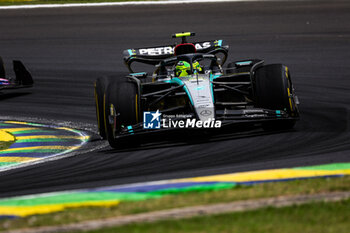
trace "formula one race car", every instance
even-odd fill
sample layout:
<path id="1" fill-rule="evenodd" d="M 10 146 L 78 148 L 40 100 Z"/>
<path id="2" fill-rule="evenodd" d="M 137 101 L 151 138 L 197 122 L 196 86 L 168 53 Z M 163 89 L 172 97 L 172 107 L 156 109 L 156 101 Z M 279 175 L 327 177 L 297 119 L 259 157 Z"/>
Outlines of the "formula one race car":
<path id="1" fill-rule="evenodd" d="M 13 62 L 13 67 L 15 74 L 16 78 L 7 78 L 6 75 L 3 61 L 1 57 L 0 58 L 0 91 L 12 89 L 23 88 L 32 87 L 33 85 L 33 81 L 32 77 L 30 73 L 25 67 L 21 61 L 15 60 Z"/>
<path id="2" fill-rule="evenodd" d="M 103 139 L 107 139 L 112 147 L 120 148 L 133 146 L 143 141 L 144 135 L 172 130 L 190 129 L 201 128 L 206 131 L 234 124 L 242 124 L 249 123 L 260 126 L 266 130 L 282 130 L 291 129 L 299 118 L 298 101 L 293 89 L 290 73 L 287 67 L 281 64 L 264 65 L 264 60 L 252 59 L 230 62 L 224 71 L 223 67 L 228 55 L 228 46 L 223 44 L 222 40 L 188 43 L 186 38 L 195 34 L 189 32 L 173 34 L 173 38 L 182 38 L 182 43 L 175 45 L 132 49 L 124 50 L 124 61 L 130 72 L 126 77 L 101 77 L 95 81 L 95 95 L 97 119 L 100 135 Z M 143 63 L 155 66 L 152 77 L 145 72 L 135 73 L 132 67 L 133 63 Z"/>

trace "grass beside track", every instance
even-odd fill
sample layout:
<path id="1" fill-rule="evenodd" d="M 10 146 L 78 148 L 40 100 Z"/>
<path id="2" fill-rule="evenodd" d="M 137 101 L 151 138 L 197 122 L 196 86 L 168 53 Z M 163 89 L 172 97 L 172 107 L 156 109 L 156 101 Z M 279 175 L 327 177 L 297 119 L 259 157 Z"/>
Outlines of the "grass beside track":
<path id="1" fill-rule="evenodd" d="M 298 180 L 294 181 L 273 183 L 266 183 L 249 186 L 239 186 L 232 189 L 202 192 L 192 192 L 175 195 L 168 195 L 159 199 L 153 199 L 145 201 L 129 202 L 123 202 L 116 206 L 108 208 L 98 207 L 83 208 L 69 209 L 65 211 L 44 215 L 39 215 L 15 219 L 6 219 L 0 220 L 0 230 L 32 227 L 67 224 L 87 220 L 104 218 L 163 210 L 174 208 L 187 207 L 191 206 L 211 204 L 253 199 L 304 194 L 312 194 L 324 192 L 345 191 L 350 191 L 350 175 L 345 177 L 335 178 Z M 226 232 L 219 229 L 210 232 Z"/>
<path id="2" fill-rule="evenodd" d="M 190 218 L 191 219 L 161 221 L 153 223 L 146 223 L 132 224 L 119 227 L 108 228 L 91 231 L 86 231 L 86 233 L 134 233 L 138 232 L 147 233 L 163 232 L 172 233 L 196 233 L 194 232 L 207 233 L 217 232 L 224 233 L 267 233 L 293 233 L 297 232 L 310 233 L 348 233 L 350 228 L 350 199 L 332 203 L 313 203 L 296 206 L 277 208 L 272 207 L 251 211 Z"/>
<path id="3" fill-rule="evenodd" d="M 0 0 L 0 6 L 22 5 L 44 4 L 63 4 L 82 3 L 93 3 L 112 2 L 120 2 L 139 1 L 148 1 L 146 0 Z"/>

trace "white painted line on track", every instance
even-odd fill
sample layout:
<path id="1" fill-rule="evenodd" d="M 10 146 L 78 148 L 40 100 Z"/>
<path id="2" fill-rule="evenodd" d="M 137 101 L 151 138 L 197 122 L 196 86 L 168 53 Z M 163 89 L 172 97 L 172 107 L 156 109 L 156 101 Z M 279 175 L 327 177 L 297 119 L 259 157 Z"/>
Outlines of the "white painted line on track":
<path id="1" fill-rule="evenodd" d="M 110 6 L 126 6 L 149 5 L 157 5 L 178 4 L 182 4 L 205 3 L 209 3 L 232 2 L 247 2 L 270 1 L 287 1 L 285 0 L 164 0 L 162 1 L 141 1 L 119 2 L 113 2 L 91 3 L 84 3 L 62 4 L 43 4 L 23 5 L 1 6 L 0 5 L 0 10 L 9 9 L 26 9 L 49 8 L 54 8 L 75 7 L 87 7 Z"/>
<path id="2" fill-rule="evenodd" d="M 0 115 L 0 121 L 4 121 L 11 120 L 26 122 L 41 122 L 37 124 L 48 126 L 46 127 L 51 128 L 58 128 L 67 127 L 76 132 L 80 137 L 92 136 L 82 131 L 84 131 L 97 134 L 94 130 L 97 127 L 93 125 L 77 124 L 73 122 L 67 121 L 59 122 L 51 120 L 43 119 L 44 118 L 27 117 L 5 116 Z M 69 151 L 65 151 L 66 153 L 55 154 L 55 156 L 50 156 L 37 160 L 10 166 L 2 168 L 0 168 L 0 173 L 14 169 L 21 168 L 25 167 L 39 164 L 53 161 L 78 155 L 81 154 L 99 150 L 108 146 L 108 142 L 104 142 L 94 146 L 93 148 L 89 148 L 83 149 L 82 148 L 88 141 L 82 141 L 79 145 L 80 148 L 77 150 Z"/>
<path id="3" fill-rule="evenodd" d="M 49 128 L 57 130 L 62 130 L 68 131 L 72 133 L 74 133 L 80 137 L 83 138 L 79 143 L 72 146 L 73 147 L 72 149 L 68 149 L 58 153 L 54 153 L 54 154 L 39 158 L 36 160 L 25 162 L 20 163 L 15 165 L 11 165 L 3 167 L 0 167 L 0 172 L 11 170 L 22 167 L 30 166 L 32 165 L 55 160 L 70 156 L 77 150 L 78 150 L 82 147 L 87 143 L 90 136 L 84 132 L 77 130 L 65 127 L 53 126 L 52 125 L 36 124 L 36 127 L 41 128 L 46 127 L 44 128 Z M 13 123 L 11 124 L 15 124 L 17 123 Z"/>

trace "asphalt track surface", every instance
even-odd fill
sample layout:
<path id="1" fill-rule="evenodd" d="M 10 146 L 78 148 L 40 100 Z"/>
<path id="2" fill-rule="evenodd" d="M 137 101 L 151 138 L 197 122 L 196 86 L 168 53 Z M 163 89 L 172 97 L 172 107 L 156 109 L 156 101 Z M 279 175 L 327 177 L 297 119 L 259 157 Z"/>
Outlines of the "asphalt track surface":
<path id="1" fill-rule="evenodd" d="M 35 87 L 31 90 L 19 90 L 15 93 L 0 94 L 0 116 L 37 117 L 57 122 L 70 121 L 74 124 L 87 125 L 95 124 L 95 114 L 93 96 L 93 82 L 98 76 L 106 74 L 124 75 L 127 71 L 122 62 L 122 50 L 126 48 L 168 44 L 173 42 L 170 36 L 173 32 L 194 31 L 198 34 L 195 40 L 224 39 L 230 46 L 230 61 L 253 57 L 265 59 L 266 63 L 283 63 L 289 66 L 300 102 L 301 120 L 296 126 L 295 131 L 263 135 L 259 133 L 234 134 L 216 139 L 177 144 L 165 143 L 135 150 L 119 151 L 108 148 L 38 165 L 8 171 L 0 174 L 0 197 L 42 192 L 101 186 L 252 170 L 276 168 L 350 161 L 350 133 L 349 129 L 350 85 L 350 1 L 284 1 L 280 2 L 254 2 L 143 6 L 67 8 L 57 9 L 0 10 L 0 54 L 9 66 L 12 59 L 21 59 L 31 71 L 35 79 Z"/>

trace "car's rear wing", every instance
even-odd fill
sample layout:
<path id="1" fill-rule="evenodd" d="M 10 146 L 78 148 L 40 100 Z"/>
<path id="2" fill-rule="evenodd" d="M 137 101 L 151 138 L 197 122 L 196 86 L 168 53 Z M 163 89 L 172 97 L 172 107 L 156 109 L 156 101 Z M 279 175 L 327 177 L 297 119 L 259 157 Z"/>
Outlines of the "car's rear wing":
<path id="1" fill-rule="evenodd" d="M 27 86 L 32 86 L 34 82 L 30 72 L 28 71 L 21 61 L 17 60 L 14 60 L 13 63 L 13 67 L 15 74 L 16 78 L 16 82 L 18 85 Z"/>
<path id="2" fill-rule="evenodd" d="M 139 62 L 152 65 L 155 65 L 167 58 L 174 56 L 174 49 L 176 45 L 167 45 L 165 46 L 148 47 L 142 48 L 128 49 L 123 51 L 124 59 L 125 63 L 130 71 L 130 72 L 134 72 L 131 67 L 132 62 Z M 229 46 L 223 44 L 223 40 L 215 40 L 211 41 L 195 42 L 193 44 L 195 45 L 197 53 L 207 53 L 214 54 L 221 53 L 224 55 L 224 59 L 222 59 L 222 65 L 226 60 Z"/>
<path id="3" fill-rule="evenodd" d="M 26 68 L 21 61 L 17 60 L 13 60 L 13 69 L 15 73 L 15 79 L 6 78 L 6 75 L 3 61 L 1 57 L 0 58 L 0 79 L 5 80 L 7 80 L 7 82 L 3 82 L 3 85 L 0 85 L 0 90 L 3 89 L 14 89 L 19 88 L 30 87 L 32 86 L 34 82 L 30 73 Z"/>

